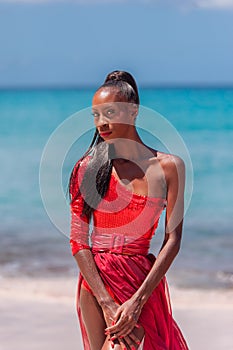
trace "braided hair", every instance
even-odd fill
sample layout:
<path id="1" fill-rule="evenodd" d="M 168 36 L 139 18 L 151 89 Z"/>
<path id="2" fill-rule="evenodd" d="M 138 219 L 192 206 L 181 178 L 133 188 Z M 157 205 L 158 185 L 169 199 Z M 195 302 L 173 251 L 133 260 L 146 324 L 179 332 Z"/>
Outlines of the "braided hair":
<path id="1" fill-rule="evenodd" d="M 69 180 L 69 190 L 71 203 L 77 199 L 80 194 L 84 195 L 84 202 L 82 214 L 90 218 L 93 211 L 107 192 L 109 185 L 113 165 L 112 160 L 114 157 L 114 146 L 105 142 L 103 138 L 99 135 L 97 128 L 91 143 L 88 149 L 78 162 L 78 166 L 74 167 Z M 103 88 L 107 88 L 108 87 L 116 89 L 116 95 L 120 101 L 123 99 L 128 102 L 139 105 L 139 97 L 137 85 L 134 79 L 130 73 L 122 71 L 115 71 L 108 74 L 103 85 L 98 88 L 96 92 Z M 81 162 L 88 156 L 90 156 L 82 182 L 76 194 L 72 196 Z M 97 181 L 93 181 L 94 178 Z"/>

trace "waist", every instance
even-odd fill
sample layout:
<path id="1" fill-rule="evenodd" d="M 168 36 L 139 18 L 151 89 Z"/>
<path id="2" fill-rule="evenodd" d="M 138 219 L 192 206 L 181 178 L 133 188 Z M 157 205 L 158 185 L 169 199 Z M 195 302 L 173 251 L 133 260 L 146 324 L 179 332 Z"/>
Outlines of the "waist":
<path id="1" fill-rule="evenodd" d="M 108 233 L 104 233 L 98 234 L 94 232 L 92 234 L 92 251 L 94 254 L 100 252 L 106 252 L 118 254 L 129 255 L 137 255 L 137 254 L 146 256 L 148 253 L 150 245 L 150 240 L 142 236 L 134 238 L 135 237 L 122 234 Z"/>

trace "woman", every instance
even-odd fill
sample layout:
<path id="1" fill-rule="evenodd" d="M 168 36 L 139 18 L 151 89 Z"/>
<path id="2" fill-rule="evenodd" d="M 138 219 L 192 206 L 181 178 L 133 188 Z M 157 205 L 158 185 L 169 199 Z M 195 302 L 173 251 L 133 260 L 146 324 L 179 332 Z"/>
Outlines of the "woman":
<path id="1" fill-rule="evenodd" d="M 180 330 L 172 317 L 169 297 L 165 274 L 179 251 L 182 232 L 183 203 L 185 176 L 184 163 L 179 157 L 157 151 L 145 145 L 137 133 L 135 122 L 138 113 L 139 99 L 137 87 L 133 77 L 128 72 L 116 71 L 109 74 L 104 83 L 95 93 L 93 99 L 93 115 L 96 131 L 94 138 L 89 149 L 74 167 L 70 180 L 71 212 L 71 231 L 70 240 L 72 251 L 80 270 L 77 305 L 85 350 L 129 349 L 160 350 L 168 350 L 188 349 Z M 164 241 L 157 258 L 148 253 L 150 241 L 158 224 L 160 215 L 166 207 L 166 212 Z M 91 218 L 93 222 L 92 232 L 89 236 L 89 226 Z"/>

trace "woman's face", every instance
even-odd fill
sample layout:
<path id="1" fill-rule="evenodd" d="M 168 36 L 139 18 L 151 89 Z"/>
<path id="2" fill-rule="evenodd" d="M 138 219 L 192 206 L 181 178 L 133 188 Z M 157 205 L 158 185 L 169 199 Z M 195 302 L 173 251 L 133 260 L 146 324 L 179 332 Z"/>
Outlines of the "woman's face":
<path id="1" fill-rule="evenodd" d="M 94 118 L 94 122 L 97 129 L 100 135 L 104 140 L 108 141 L 119 138 L 130 138 L 130 133 L 134 127 L 135 118 L 137 114 L 137 109 L 135 109 L 134 105 L 125 101 L 119 101 L 119 96 L 117 96 L 117 89 L 110 87 L 106 87 L 96 92 L 93 98 L 92 105 L 92 109 Z"/>

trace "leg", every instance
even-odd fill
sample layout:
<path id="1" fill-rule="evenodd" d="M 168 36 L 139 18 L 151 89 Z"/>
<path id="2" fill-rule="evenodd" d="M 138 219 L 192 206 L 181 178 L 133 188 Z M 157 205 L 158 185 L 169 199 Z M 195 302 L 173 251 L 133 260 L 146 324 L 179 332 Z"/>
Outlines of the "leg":
<path id="1" fill-rule="evenodd" d="M 102 311 L 94 296 L 88 291 L 84 288 L 81 288 L 80 295 L 80 304 L 83 322 L 85 326 L 90 344 L 92 350 L 100 350 L 105 342 L 106 337 L 104 332 L 106 325 Z"/>
<path id="2" fill-rule="evenodd" d="M 111 346 L 111 342 L 109 341 L 109 337 L 106 337 L 104 332 L 106 325 L 102 311 L 94 296 L 88 291 L 84 288 L 81 288 L 80 295 L 80 304 L 83 322 L 85 326 L 91 348 L 91 350 L 113 350 Z M 144 336 L 144 330 L 141 326 L 138 330 L 136 327 L 133 331 L 134 334 L 141 342 Z M 136 344 L 132 341 L 130 341 L 130 347 L 127 347 L 128 350 L 132 345 L 136 350 L 140 346 Z M 115 343 L 114 350 L 122 350 L 121 346 Z"/>

